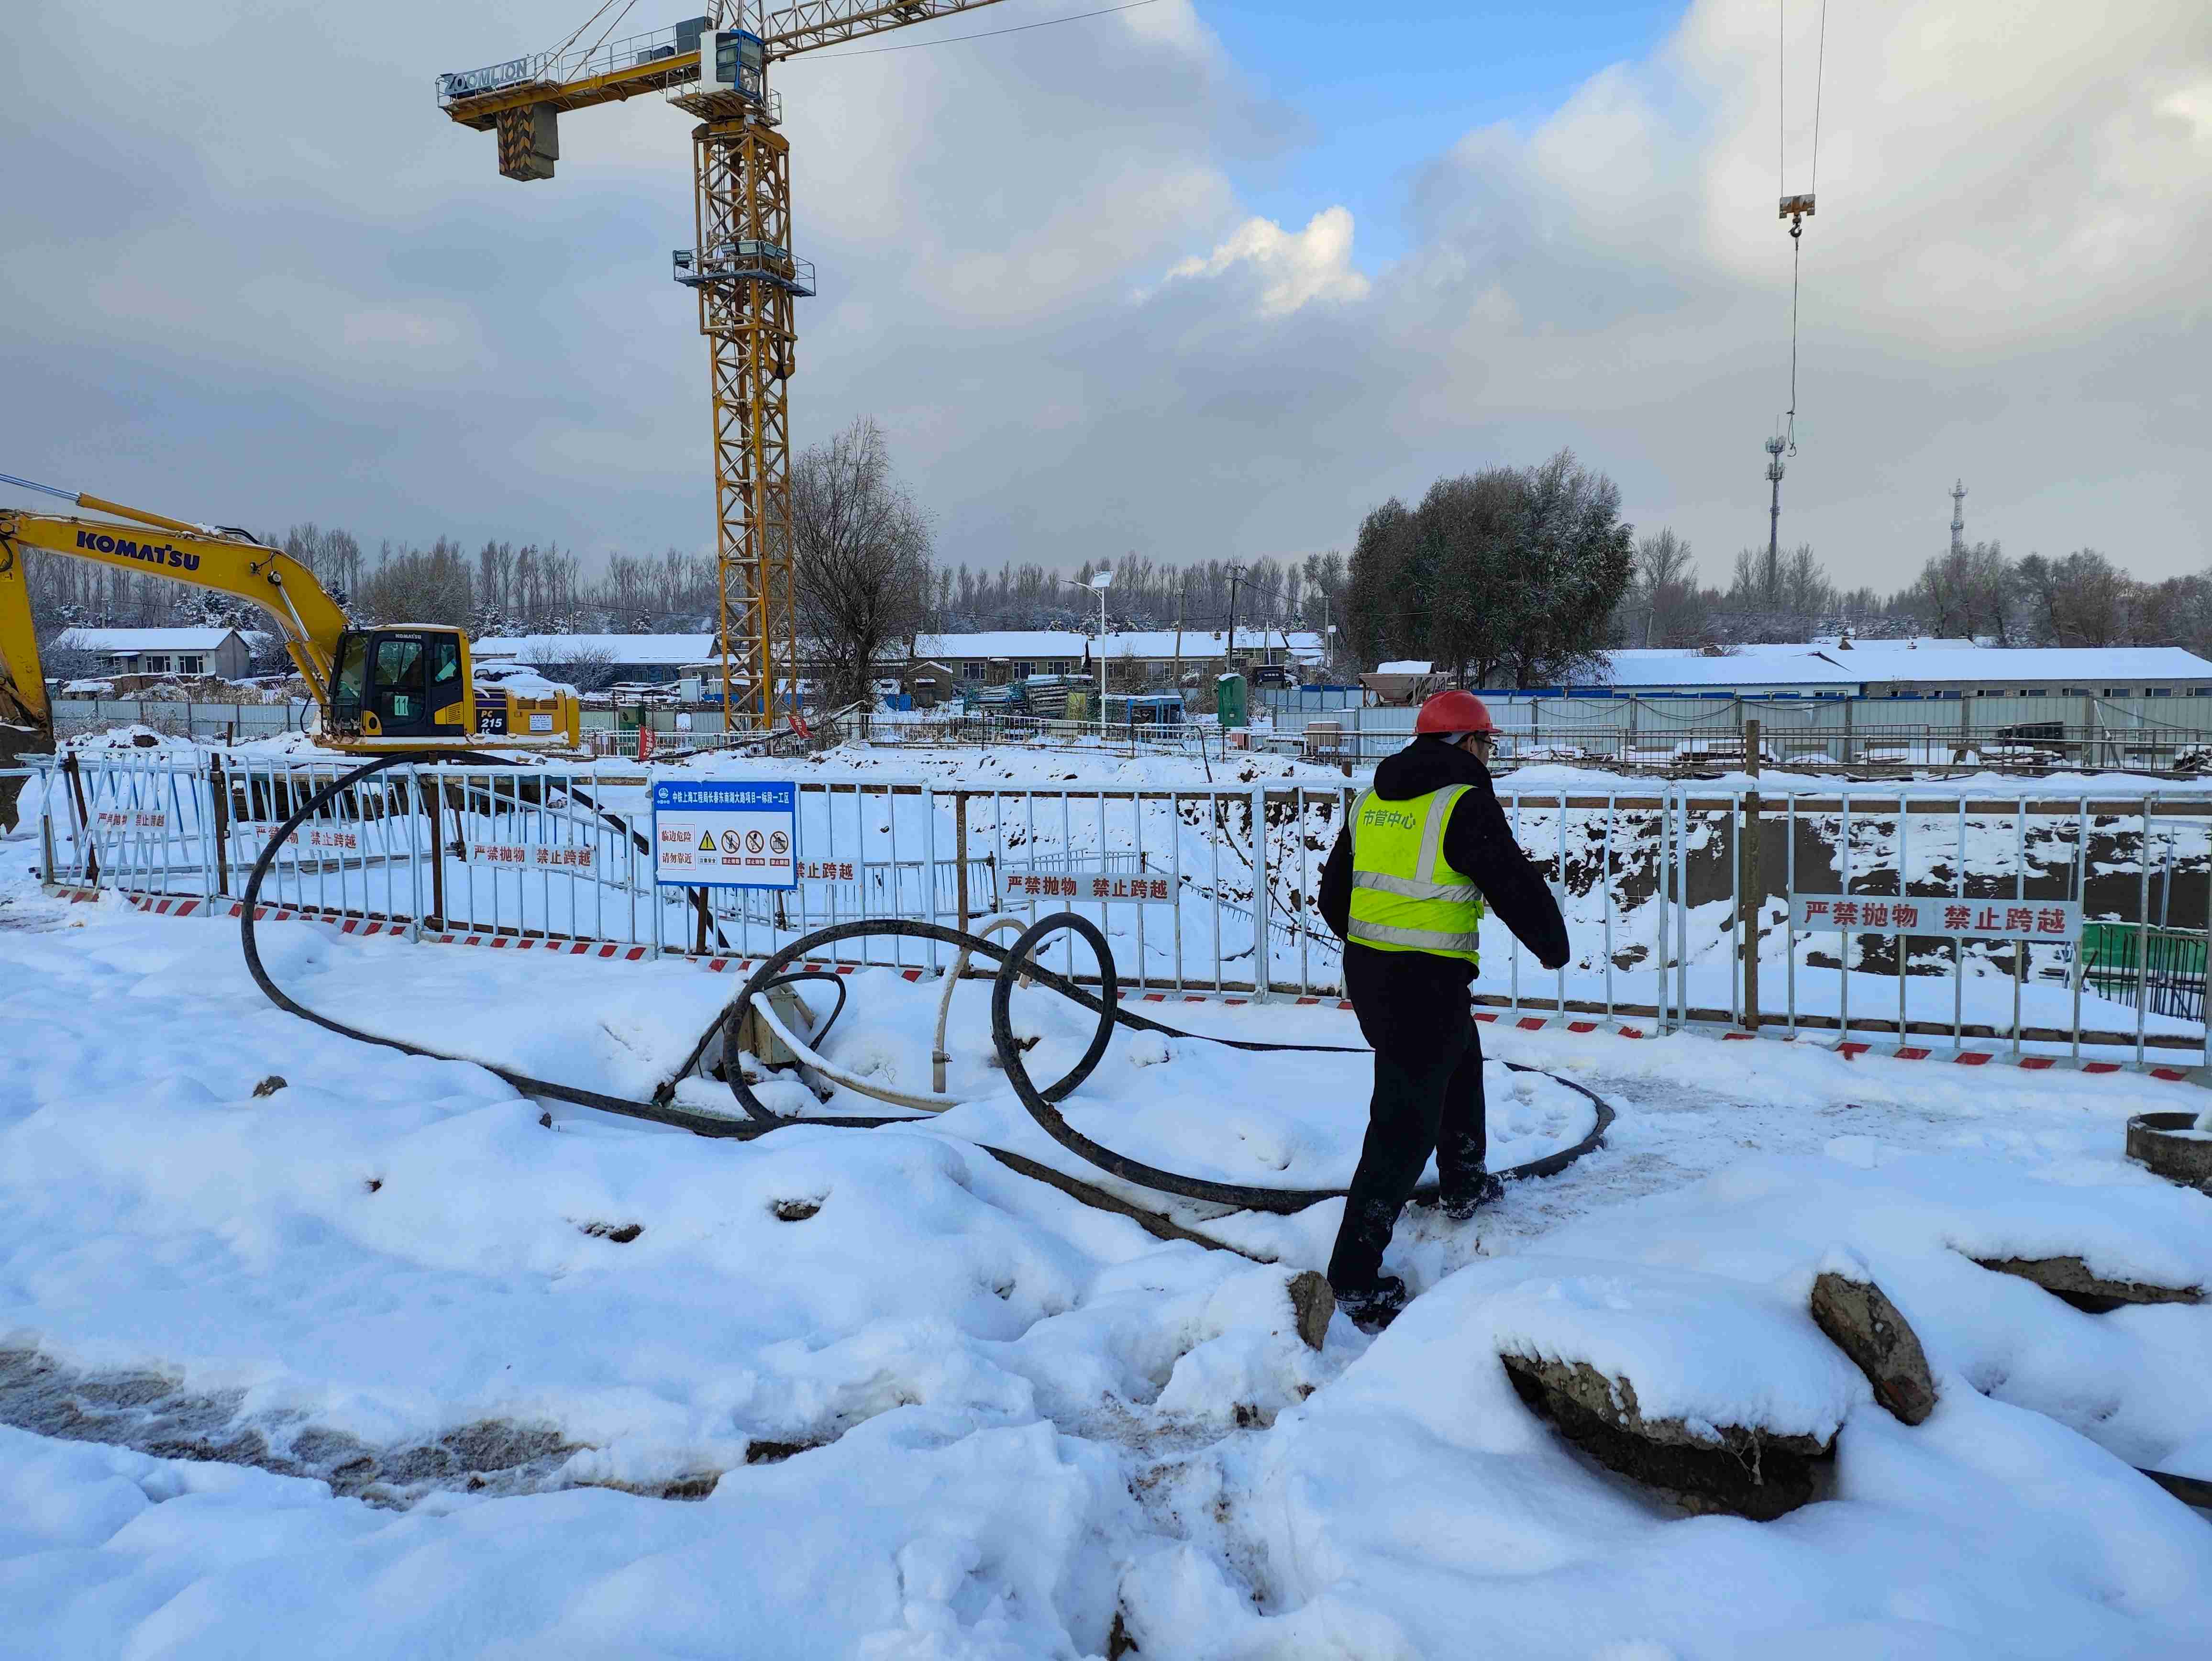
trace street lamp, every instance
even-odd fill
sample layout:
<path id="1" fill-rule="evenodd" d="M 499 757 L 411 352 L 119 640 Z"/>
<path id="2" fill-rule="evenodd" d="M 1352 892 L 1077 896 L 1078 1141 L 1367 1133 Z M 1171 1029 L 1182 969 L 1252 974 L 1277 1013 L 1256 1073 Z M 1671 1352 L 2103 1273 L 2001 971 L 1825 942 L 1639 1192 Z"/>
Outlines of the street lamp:
<path id="1" fill-rule="evenodd" d="M 1066 585 L 1088 588 L 1096 591 L 1098 599 L 1100 624 L 1098 636 L 1099 703 L 1098 712 L 1102 736 L 1104 731 L 1106 687 L 1105 644 L 1107 630 L 1106 595 L 1112 581 L 1110 569 L 1101 569 L 1085 584 L 1061 575 L 1055 580 Z"/>

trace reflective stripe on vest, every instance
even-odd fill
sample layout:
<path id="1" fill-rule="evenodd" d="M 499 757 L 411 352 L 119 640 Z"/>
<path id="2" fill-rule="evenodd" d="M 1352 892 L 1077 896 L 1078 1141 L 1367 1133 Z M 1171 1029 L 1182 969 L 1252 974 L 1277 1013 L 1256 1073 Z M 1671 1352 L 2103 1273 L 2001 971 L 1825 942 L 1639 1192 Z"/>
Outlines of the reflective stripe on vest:
<path id="1" fill-rule="evenodd" d="M 1370 790 L 1354 801 L 1351 915 L 1346 938 L 1374 948 L 1389 951 L 1418 951 L 1478 961 L 1479 926 L 1485 910 L 1480 889 L 1444 860 L 1442 841 L 1452 812 L 1469 786 L 1455 785 L 1407 800 L 1384 803 Z"/>

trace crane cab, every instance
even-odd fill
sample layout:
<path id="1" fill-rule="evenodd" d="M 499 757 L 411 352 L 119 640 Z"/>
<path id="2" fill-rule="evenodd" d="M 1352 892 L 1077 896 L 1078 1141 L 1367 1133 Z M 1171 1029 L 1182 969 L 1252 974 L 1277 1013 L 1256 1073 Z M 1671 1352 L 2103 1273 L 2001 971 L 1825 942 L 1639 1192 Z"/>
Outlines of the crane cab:
<path id="1" fill-rule="evenodd" d="M 374 748 L 404 748 L 466 743 L 475 730 L 469 660 L 465 634 L 448 625 L 405 625 L 347 631 L 339 638 L 331 681 L 331 711 L 337 739 Z"/>

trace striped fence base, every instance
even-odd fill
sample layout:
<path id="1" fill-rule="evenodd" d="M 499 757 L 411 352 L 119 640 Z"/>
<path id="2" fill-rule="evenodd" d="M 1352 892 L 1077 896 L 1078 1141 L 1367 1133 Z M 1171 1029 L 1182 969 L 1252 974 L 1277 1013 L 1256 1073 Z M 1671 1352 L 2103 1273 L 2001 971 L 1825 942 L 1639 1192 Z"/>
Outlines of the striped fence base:
<path id="1" fill-rule="evenodd" d="M 1695 1023 L 1688 1029 L 1725 1042 L 1762 1039 L 1812 1044 L 1854 1061 L 1862 1057 L 1942 1062 L 1967 1067 L 2013 1067 L 2029 1071 L 2069 1071 L 2091 1074 L 2131 1074 L 2212 1088 L 2212 1068 L 2158 1061 L 2142 1063 L 1852 1038 L 1826 1040 L 1770 1026 L 1757 1032 Z M 648 946 L 483 932 L 425 930 L 419 939 L 433 943 L 631 962 L 651 957 Z M 1500 1031 L 1566 1033 L 1640 1039 L 1666 1036 L 1656 1029 L 1619 1019 L 1578 1015 L 1540 1015 L 1477 1007 L 1474 1020 Z M 73 902 L 91 901 L 107 892 L 149 914 L 180 917 L 240 915 L 242 908 L 235 899 L 154 896 L 85 888 L 58 887 L 48 891 Z M 256 922 L 307 921 L 326 923 L 349 935 L 408 934 L 413 924 L 306 908 L 264 906 L 256 909 Z M 1243 1006 L 1255 1001 L 1251 994 L 1121 989 L 1120 1001 Z M 665 957 L 691 962 L 709 971 L 748 973 L 764 958 L 667 952 Z M 1271 1007 L 1312 1007 L 1352 1011 L 1349 1000 L 1314 995 L 1274 996 L 1267 1001 Z M 795 966 L 849 974 L 873 965 L 806 959 Z M 892 970 L 912 983 L 930 971 L 918 966 Z"/>

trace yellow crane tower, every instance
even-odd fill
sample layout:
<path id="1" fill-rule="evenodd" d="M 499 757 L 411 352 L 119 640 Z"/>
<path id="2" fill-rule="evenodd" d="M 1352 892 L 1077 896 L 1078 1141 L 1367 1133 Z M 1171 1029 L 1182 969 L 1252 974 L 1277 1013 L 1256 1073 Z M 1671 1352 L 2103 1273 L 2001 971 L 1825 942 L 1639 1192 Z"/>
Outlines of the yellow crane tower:
<path id="1" fill-rule="evenodd" d="M 787 383 L 795 367 L 794 301 L 816 292 L 813 266 L 793 254 L 787 142 L 779 132 L 781 100 L 766 85 L 770 61 L 994 3 L 995 0 L 800 0 L 770 10 L 774 0 L 716 0 L 714 12 L 647 35 L 578 44 L 616 0 L 611 1 L 558 49 L 437 79 L 438 104 L 458 124 L 496 133 L 500 173 L 523 181 L 554 176 L 559 114 L 653 93 L 699 119 L 692 135 L 696 242 L 673 252 L 674 278 L 696 291 L 700 330 L 709 344 L 725 727 L 774 723 L 780 685 L 795 710 L 797 677 Z"/>

